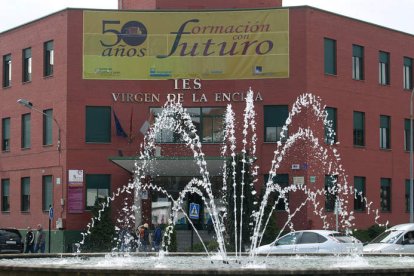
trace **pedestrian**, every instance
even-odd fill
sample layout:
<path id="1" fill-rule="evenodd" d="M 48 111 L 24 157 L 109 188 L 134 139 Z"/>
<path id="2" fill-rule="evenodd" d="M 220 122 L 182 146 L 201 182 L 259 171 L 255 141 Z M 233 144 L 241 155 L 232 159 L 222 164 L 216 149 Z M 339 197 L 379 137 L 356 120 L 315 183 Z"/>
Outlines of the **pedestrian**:
<path id="1" fill-rule="evenodd" d="M 35 241 L 35 248 L 34 252 L 36 253 L 40 250 L 41 253 L 44 253 L 45 251 L 45 233 L 41 224 L 38 224 L 37 229 L 37 231 Z"/>
<path id="2" fill-rule="evenodd" d="M 153 238 L 153 245 L 154 251 L 159 251 L 162 239 L 162 231 L 160 225 L 157 223 L 155 227 Z"/>
<path id="3" fill-rule="evenodd" d="M 149 231 L 148 227 L 149 227 L 147 223 L 143 223 L 145 224 L 142 226 L 140 231 L 142 251 L 147 252 L 150 244 L 149 239 Z"/>
<path id="4" fill-rule="evenodd" d="M 27 227 L 27 233 L 25 237 L 25 244 L 26 248 L 25 249 L 25 253 L 30 253 L 28 252 L 34 253 L 34 241 L 35 239 L 34 234 L 31 228 L 32 227 Z"/>

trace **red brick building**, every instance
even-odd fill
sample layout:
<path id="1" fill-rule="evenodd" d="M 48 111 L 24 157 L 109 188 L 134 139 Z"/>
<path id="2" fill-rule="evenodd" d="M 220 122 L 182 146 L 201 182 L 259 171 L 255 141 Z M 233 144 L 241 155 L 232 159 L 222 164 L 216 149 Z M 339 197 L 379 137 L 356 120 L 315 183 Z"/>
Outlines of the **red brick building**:
<path id="1" fill-rule="evenodd" d="M 413 80 L 414 36 L 310 7 L 281 8 L 281 1 L 204 1 L 196 4 L 192 1 L 129 1 L 119 2 L 119 11 L 67 9 L 4 32 L 0 34 L 2 88 L 0 102 L 2 150 L 0 156 L 1 198 L 0 227 L 14 227 L 21 229 L 41 223 L 47 227 L 49 206 L 54 206 L 53 228 L 53 251 L 65 251 L 79 236 L 90 220 L 89 208 L 97 196 L 109 195 L 129 182 L 134 159 L 144 136 L 140 131 L 154 109 L 162 106 L 169 94 L 181 97 L 183 105 L 192 109 L 202 122 L 215 122 L 228 103 L 232 103 L 239 117 L 244 107 L 242 96 L 251 86 L 256 95 L 259 179 L 264 179 L 269 172 L 278 137 L 276 133 L 298 95 L 308 92 L 321 97 L 334 123 L 338 145 L 333 146 L 339 151 L 348 181 L 372 201 L 371 212 L 350 198 L 348 207 L 354 212 L 356 229 L 366 228 L 374 224 L 373 210 L 378 209 L 381 223 L 399 224 L 408 221 L 409 137 L 410 99 Z M 277 47 L 268 36 L 260 44 L 253 33 L 261 26 L 260 21 L 245 23 L 251 33 L 244 37 L 232 38 L 239 52 L 227 44 L 219 44 L 214 40 L 204 41 L 205 51 L 176 44 L 183 56 L 209 55 L 236 56 L 242 51 L 255 51 L 262 65 L 244 71 L 248 66 L 238 67 L 221 76 L 188 74 L 167 76 L 170 72 L 151 68 L 152 64 L 142 63 L 135 77 L 135 70 L 116 71 L 111 63 L 89 68 L 100 62 L 88 47 L 93 20 L 99 20 L 100 46 L 106 47 L 102 55 L 140 54 L 138 48 L 123 48 L 122 43 L 129 40 L 119 35 L 126 22 L 135 22 L 134 15 L 153 17 L 167 27 L 169 20 L 180 22 L 185 10 L 195 18 L 207 15 L 234 18 L 271 14 L 287 26 L 278 39 L 283 42 L 279 61 L 265 56 Z M 304 144 L 295 148 L 278 170 L 286 183 L 294 183 L 294 176 L 303 179 L 305 185 L 317 185 L 323 189 L 325 182 L 325 169 L 312 158 L 312 150 Z M 177 144 L 167 134 L 159 152 L 164 167 L 157 172 L 159 185 L 179 187 L 195 174 L 188 167 L 192 160 L 183 153 L 177 161 Z M 207 134 L 216 134 L 206 126 L 202 129 L 203 149 L 213 170 L 220 155 L 221 141 Z M 296 228 L 320 228 L 322 223 L 310 204 L 294 218 Z M 151 201 L 162 202 L 158 197 L 150 194 L 143 202 L 143 220 L 151 221 Z M 308 113 L 304 113 L 292 126 L 315 124 Z M 292 206 L 303 201 L 303 196 L 288 196 Z M 116 131 L 115 113 L 127 137 Z M 144 56 L 149 55 L 148 49 L 164 46 L 156 42 L 140 53 Z M 181 20 L 182 36 L 186 35 L 192 21 L 185 25 Z M 323 142 L 324 131 L 321 125 L 315 132 Z M 278 224 L 283 223 L 284 211 L 277 211 Z M 180 31 L 177 27 L 171 28 L 172 40 Z M 265 75 L 267 69 L 273 66 L 279 71 Z M 143 78 L 140 69 L 150 71 L 149 76 Z M 129 30 L 136 31 L 142 27 L 134 23 Z M 17 103 L 18 99 L 27 100 L 26 107 Z M 124 200 L 121 196 L 114 204 L 119 207 Z M 189 62 L 183 70 L 192 71 Z M 193 27 L 192 32 L 202 31 Z M 331 209 L 327 216 L 334 216 Z"/>

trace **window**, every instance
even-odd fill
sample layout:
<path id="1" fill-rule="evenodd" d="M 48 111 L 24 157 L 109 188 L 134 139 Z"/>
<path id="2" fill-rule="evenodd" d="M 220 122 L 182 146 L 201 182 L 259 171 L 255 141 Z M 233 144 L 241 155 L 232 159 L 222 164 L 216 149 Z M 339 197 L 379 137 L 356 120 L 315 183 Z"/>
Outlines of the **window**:
<path id="1" fill-rule="evenodd" d="M 104 174 L 87 174 L 85 178 L 86 180 L 86 208 L 89 209 L 93 207 L 97 199 L 104 199 L 109 195 L 110 189 L 110 175 Z"/>
<path id="2" fill-rule="evenodd" d="M 50 206 L 52 206 L 53 200 L 53 187 L 52 176 L 50 175 L 46 176 L 43 176 L 42 179 L 42 192 L 43 190 L 42 205 L 43 211 L 48 211 Z"/>
<path id="3" fill-rule="evenodd" d="M 200 138 L 203 143 L 221 143 L 223 139 L 225 108 L 219 107 L 215 108 L 187 108 L 186 110 L 190 116 L 193 124 Z M 156 141 L 159 143 L 179 143 L 184 142 L 180 134 L 169 129 L 165 128 L 166 129 L 160 129 L 156 134 Z M 160 108 L 151 108 L 151 113 L 156 117 L 160 116 L 162 109 Z"/>
<path id="4" fill-rule="evenodd" d="M 354 190 L 355 194 L 354 201 L 354 210 L 359 211 L 364 211 L 365 209 L 365 189 L 366 181 L 365 177 L 354 176 Z"/>
<path id="5" fill-rule="evenodd" d="M 331 125 L 330 129 L 326 124 L 325 127 L 325 143 L 328 144 L 332 145 L 332 144 L 336 143 L 337 122 L 337 108 L 327 107 L 325 109 L 327 113 L 327 120 L 330 121 Z"/>
<path id="6" fill-rule="evenodd" d="M 390 128 L 391 120 L 389 116 L 380 115 L 380 148 L 383 149 L 390 149 Z"/>
<path id="7" fill-rule="evenodd" d="M 111 107 L 102 106 L 104 107 L 96 106 L 87 106 L 86 109 L 86 142 L 99 143 L 111 143 Z"/>
<path id="8" fill-rule="evenodd" d="M 406 211 L 410 211 L 409 207 L 410 199 L 410 181 L 408 178 L 405 182 L 405 199 Z"/>
<path id="9" fill-rule="evenodd" d="M 32 75 L 31 77 L 32 71 L 32 57 L 31 48 L 27 48 L 23 50 L 23 72 L 22 81 L 25 82 L 30 82 L 32 79 Z"/>
<path id="10" fill-rule="evenodd" d="M 9 151 L 10 149 L 10 118 L 3 118 L 2 121 L 2 151 Z"/>
<path id="11" fill-rule="evenodd" d="M 403 72 L 403 88 L 411 90 L 413 87 L 413 70 L 412 68 L 413 60 L 412 58 L 404 57 Z"/>
<path id="12" fill-rule="evenodd" d="M 352 45 L 353 54 L 352 59 L 352 78 L 355 80 L 363 80 L 364 78 L 364 47 L 357 45 Z"/>
<path id="13" fill-rule="evenodd" d="M 25 177 L 21 178 L 21 210 L 22 212 L 26 212 L 30 211 L 30 178 L 28 177 Z"/>
<path id="14" fill-rule="evenodd" d="M 53 110 L 51 109 L 47 109 L 49 110 L 43 110 L 43 145 L 51 145 L 52 143 L 52 137 L 53 117 Z"/>
<path id="15" fill-rule="evenodd" d="M 379 84 L 384 85 L 389 85 L 390 83 L 390 78 L 389 65 L 390 61 L 389 57 L 389 53 L 380 51 L 379 54 Z"/>
<path id="16" fill-rule="evenodd" d="M 275 184 L 277 184 L 283 189 L 289 186 L 289 174 L 277 174 L 277 175 L 273 177 L 272 182 Z M 276 204 L 276 210 L 283 211 L 285 211 L 285 208 L 286 204 L 289 200 L 289 193 L 285 193 L 285 198 L 281 198 L 279 199 L 280 194 L 279 192 L 275 192 L 275 197 L 274 199 L 279 201 Z M 269 175 L 265 175 L 265 182 L 267 182 L 269 178 Z"/>
<path id="17" fill-rule="evenodd" d="M 1 211 L 4 212 L 9 212 L 10 210 L 10 180 L 8 179 L 2 179 L 1 184 Z"/>
<path id="18" fill-rule="evenodd" d="M 404 122 L 404 147 L 406 151 L 409 151 L 410 149 L 410 119 L 405 119 Z"/>
<path id="19" fill-rule="evenodd" d="M 49 76 L 53 75 L 54 57 L 54 45 L 53 41 L 49 41 L 44 43 L 44 76 Z"/>
<path id="20" fill-rule="evenodd" d="M 9 87 L 11 86 L 12 66 L 12 59 L 11 54 L 9 54 L 3 56 L 3 87 Z"/>
<path id="21" fill-rule="evenodd" d="M 335 207 L 335 204 L 337 196 L 337 186 L 336 188 L 337 182 L 337 176 L 335 175 L 325 175 L 325 194 L 326 192 L 325 199 L 325 207 L 326 211 L 334 211 Z"/>
<path id="22" fill-rule="evenodd" d="M 324 42 L 324 70 L 325 74 L 335 75 L 337 74 L 336 61 L 336 41 L 325 37 Z"/>
<path id="23" fill-rule="evenodd" d="M 283 126 L 285 125 L 286 120 L 288 117 L 288 106 L 284 105 L 278 106 L 264 106 L 264 118 L 265 142 L 275 142 L 282 141 L 282 142 L 286 141 L 288 137 L 288 133 L 287 129 L 283 130 Z M 281 136 L 283 132 L 283 137 Z"/>
<path id="24" fill-rule="evenodd" d="M 391 179 L 387 178 L 381 178 L 380 197 L 381 207 L 381 211 L 391 211 Z"/>
<path id="25" fill-rule="evenodd" d="M 31 144 L 30 131 L 31 133 L 31 114 L 24 114 L 22 115 L 21 128 L 21 147 L 24 149 L 30 148 Z"/>
<path id="26" fill-rule="evenodd" d="M 307 244 L 322 243 L 326 241 L 327 239 L 324 237 L 316 233 L 310 232 L 303 232 L 299 242 L 297 243 L 300 244 Z"/>
<path id="27" fill-rule="evenodd" d="M 354 128 L 353 133 L 353 137 L 354 145 L 359 146 L 365 146 L 365 129 L 364 131 L 365 125 L 365 113 L 363 112 L 354 112 L 353 119 L 353 126 Z"/>

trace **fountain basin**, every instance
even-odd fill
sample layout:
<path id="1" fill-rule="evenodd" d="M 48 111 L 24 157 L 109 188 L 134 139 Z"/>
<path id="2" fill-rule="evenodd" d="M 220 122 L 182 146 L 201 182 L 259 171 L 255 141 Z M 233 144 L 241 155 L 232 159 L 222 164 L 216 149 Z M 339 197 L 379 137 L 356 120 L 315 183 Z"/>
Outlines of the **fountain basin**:
<path id="1" fill-rule="evenodd" d="M 160 256 L 153 253 L 134 253 L 122 255 L 100 254 L 94 253 L 90 254 L 85 253 L 81 254 L 31 254 L 19 255 L 9 254 L 0 256 L 0 275 L 7 275 L 130 275 L 186 275 L 190 274 L 209 275 L 213 274 L 218 275 L 331 275 L 335 274 L 346 275 L 409 275 L 414 274 L 414 254 L 384 254 L 344 255 L 316 254 L 308 255 L 282 254 L 274 254 L 267 256 L 257 256 L 253 259 L 247 256 L 235 256 L 230 253 L 224 261 L 221 256 L 203 254 L 183 253 Z"/>

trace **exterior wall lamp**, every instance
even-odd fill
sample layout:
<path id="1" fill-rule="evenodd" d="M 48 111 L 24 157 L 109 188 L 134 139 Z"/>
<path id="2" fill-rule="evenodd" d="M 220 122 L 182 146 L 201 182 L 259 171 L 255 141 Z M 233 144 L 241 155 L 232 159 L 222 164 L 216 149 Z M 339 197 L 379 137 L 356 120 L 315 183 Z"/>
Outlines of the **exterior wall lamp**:
<path id="1" fill-rule="evenodd" d="M 40 113 L 47 117 L 51 118 L 56 124 L 58 128 L 58 132 L 57 149 L 59 152 L 61 152 L 61 129 L 59 124 L 55 118 L 56 117 L 51 116 L 36 108 L 35 108 L 31 102 L 25 99 L 18 99 L 17 102 L 18 103 L 30 109 Z"/>

